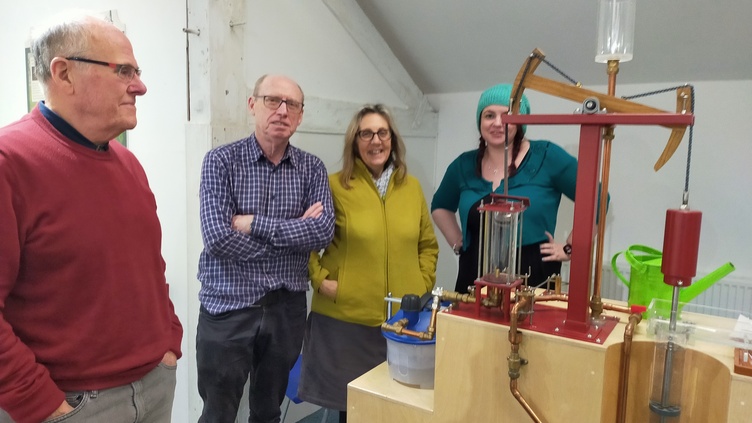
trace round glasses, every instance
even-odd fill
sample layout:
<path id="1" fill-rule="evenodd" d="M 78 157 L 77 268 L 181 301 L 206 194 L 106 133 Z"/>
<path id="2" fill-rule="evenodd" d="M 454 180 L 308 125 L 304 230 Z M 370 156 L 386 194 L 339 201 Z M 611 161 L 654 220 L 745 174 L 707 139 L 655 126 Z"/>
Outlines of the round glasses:
<path id="1" fill-rule="evenodd" d="M 389 141 L 391 138 L 391 131 L 387 129 L 381 129 L 376 132 L 369 130 L 360 130 L 357 134 L 360 140 L 367 142 L 373 142 L 374 135 L 378 135 L 378 138 L 382 141 Z"/>

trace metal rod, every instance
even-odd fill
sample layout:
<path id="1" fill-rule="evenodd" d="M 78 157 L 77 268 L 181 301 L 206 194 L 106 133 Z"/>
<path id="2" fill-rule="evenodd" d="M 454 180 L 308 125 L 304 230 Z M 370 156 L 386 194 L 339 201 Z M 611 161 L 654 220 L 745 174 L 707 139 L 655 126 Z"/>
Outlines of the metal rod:
<path id="1" fill-rule="evenodd" d="M 513 274 L 515 278 L 517 275 L 522 276 L 521 262 L 522 250 L 522 240 L 523 226 L 524 220 L 522 220 L 522 215 L 520 212 L 520 220 L 518 230 L 520 231 L 515 235 L 516 248 L 515 255 L 516 253 L 515 269 L 517 273 Z M 527 286 L 528 284 L 528 280 L 526 276 L 524 279 L 524 285 Z M 510 248 L 510 252 L 514 249 Z"/>
<path id="2" fill-rule="evenodd" d="M 504 195 L 507 196 L 508 194 L 508 179 L 509 175 L 508 168 L 509 167 L 508 160 L 508 154 L 509 140 L 508 131 L 509 125 L 505 123 L 505 132 L 504 155 L 504 174 L 503 172 L 504 180 Z"/>
<path id="3" fill-rule="evenodd" d="M 479 257 L 479 265 L 478 278 L 483 278 L 485 270 L 488 266 L 488 259 L 490 240 L 491 236 L 490 231 L 490 213 L 485 211 L 481 213 L 483 235 L 480 240 Z M 480 295 L 480 292 L 475 295 Z"/>
<path id="4" fill-rule="evenodd" d="M 595 263 L 595 270 L 593 285 L 593 293 L 591 299 L 591 317 L 595 318 L 599 318 L 602 312 L 601 287 L 602 275 L 603 255 L 606 221 L 605 216 L 607 207 L 608 189 L 610 174 L 611 147 L 614 136 L 614 128 L 611 126 L 604 129 L 603 134 L 603 144 L 602 169 L 601 184 L 599 193 L 598 212 L 597 237 Z M 614 97 L 616 86 L 616 76 L 619 71 L 619 60 L 609 60 L 607 65 L 608 83 L 608 94 Z"/>
<path id="5" fill-rule="evenodd" d="M 673 363 L 673 356 L 675 349 L 674 336 L 676 332 L 677 316 L 679 297 L 679 292 L 680 288 L 674 285 L 673 290 L 672 302 L 670 316 L 668 340 L 666 348 L 666 354 L 664 362 L 664 373 L 662 381 L 661 404 L 662 407 L 667 407 L 670 395 Z M 666 421 L 666 417 L 661 415 L 661 421 L 662 423 Z"/>

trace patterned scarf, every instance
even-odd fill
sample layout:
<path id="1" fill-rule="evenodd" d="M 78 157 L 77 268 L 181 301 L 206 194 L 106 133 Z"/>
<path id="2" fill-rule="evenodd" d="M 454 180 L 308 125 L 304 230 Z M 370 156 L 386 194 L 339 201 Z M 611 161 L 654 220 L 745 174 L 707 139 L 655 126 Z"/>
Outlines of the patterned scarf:
<path id="1" fill-rule="evenodd" d="M 394 170 L 393 164 L 390 163 L 383 171 L 379 178 L 372 178 L 379 192 L 382 199 L 385 197 L 391 176 Z"/>

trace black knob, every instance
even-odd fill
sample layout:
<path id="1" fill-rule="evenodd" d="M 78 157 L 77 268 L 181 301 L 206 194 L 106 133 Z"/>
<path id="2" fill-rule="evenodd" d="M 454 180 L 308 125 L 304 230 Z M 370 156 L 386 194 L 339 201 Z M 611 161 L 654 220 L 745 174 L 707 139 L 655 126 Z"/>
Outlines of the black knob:
<path id="1" fill-rule="evenodd" d="M 402 297 L 400 306 L 403 311 L 407 312 L 414 311 L 416 312 L 421 310 L 421 304 L 420 297 L 414 294 L 407 294 Z"/>

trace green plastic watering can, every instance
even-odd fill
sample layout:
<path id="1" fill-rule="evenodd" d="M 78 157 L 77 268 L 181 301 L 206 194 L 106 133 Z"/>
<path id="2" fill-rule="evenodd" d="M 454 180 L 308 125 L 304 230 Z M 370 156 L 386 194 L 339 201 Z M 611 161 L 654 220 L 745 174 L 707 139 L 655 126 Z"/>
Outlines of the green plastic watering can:
<path id="1" fill-rule="evenodd" d="M 662 252 L 653 248 L 642 245 L 632 245 L 624 251 L 615 254 L 611 259 L 612 268 L 617 277 L 629 288 L 628 305 L 642 305 L 647 307 L 654 298 L 671 301 L 673 294 L 673 286 L 665 284 L 661 270 Z M 727 263 L 685 288 L 680 288 L 679 303 L 688 303 L 715 283 L 736 269 L 731 262 Z M 622 253 L 631 267 L 629 281 L 623 276 L 617 267 L 617 259 Z"/>

